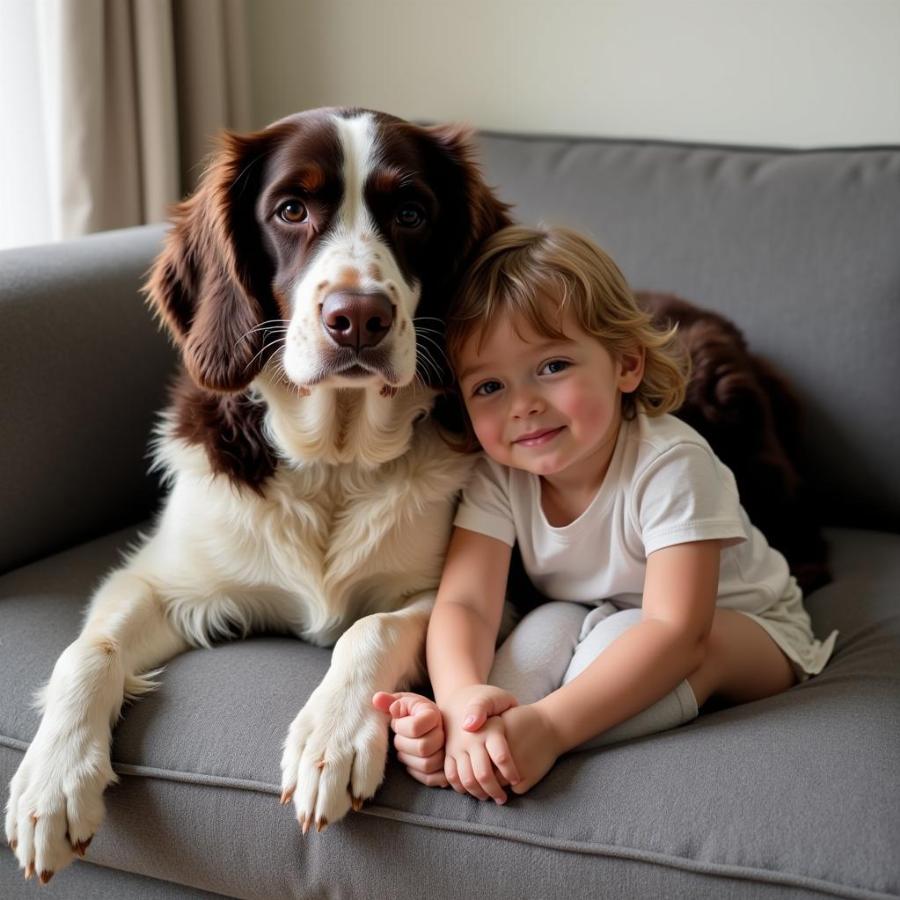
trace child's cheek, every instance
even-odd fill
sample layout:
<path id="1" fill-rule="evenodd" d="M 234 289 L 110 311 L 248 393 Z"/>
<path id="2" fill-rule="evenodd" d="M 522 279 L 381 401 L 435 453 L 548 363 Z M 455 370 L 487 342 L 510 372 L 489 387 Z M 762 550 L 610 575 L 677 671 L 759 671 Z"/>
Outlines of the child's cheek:
<path id="1" fill-rule="evenodd" d="M 572 420 L 587 427 L 601 425 L 608 419 L 618 398 L 609 397 L 609 392 L 597 389 L 597 385 L 589 385 L 579 385 L 580 389 L 572 391 L 566 399 L 567 413 Z"/>
<path id="2" fill-rule="evenodd" d="M 577 412 L 572 418 L 574 432 L 579 440 L 590 442 L 604 441 L 617 422 L 618 398 L 613 399 L 607 396 L 582 401 Z"/>
<path id="3" fill-rule="evenodd" d="M 497 448 L 499 442 L 500 432 L 498 424 L 494 421 L 492 417 L 482 414 L 478 415 L 470 415 L 470 419 L 477 438 L 484 449 L 489 455 L 493 455 Z"/>

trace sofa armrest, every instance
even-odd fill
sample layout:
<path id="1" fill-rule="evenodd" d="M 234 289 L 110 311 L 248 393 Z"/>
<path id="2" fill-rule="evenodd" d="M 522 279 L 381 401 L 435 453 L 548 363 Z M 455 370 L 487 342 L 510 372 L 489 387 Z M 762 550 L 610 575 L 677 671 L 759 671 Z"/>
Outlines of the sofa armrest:
<path id="1" fill-rule="evenodd" d="M 168 377 L 174 366 L 174 354 L 146 307 L 138 290 L 163 237 L 163 226 L 148 226 L 100 234 L 60 244 L 0 251 L 0 562 L 0 572 L 146 517 L 159 490 L 147 473 L 147 448 L 156 410 L 162 405 Z"/>

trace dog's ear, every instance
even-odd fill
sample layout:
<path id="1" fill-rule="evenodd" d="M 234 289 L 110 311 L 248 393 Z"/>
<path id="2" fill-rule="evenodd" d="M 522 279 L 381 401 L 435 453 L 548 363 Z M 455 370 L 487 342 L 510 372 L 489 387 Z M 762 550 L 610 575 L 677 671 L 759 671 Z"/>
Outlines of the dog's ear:
<path id="1" fill-rule="evenodd" d="M 199 386 L 218 392 L 236 392 L 245 389 L 261 368 L 262 335 L 258 327 L 264 320 L 264 308 L 271 308 L 271 262 L 262 247 L 254 212 L 264 160 L 279 135 L 272 128 L 259 133 L 243 136 L 225 132 L 195 194 L 174 208 L 173 225 L 166 237 L 164 247 L 153 266 L 144 288 L 149 304 L 169 330 L 181 351 L 187 372 Z"/>
<path id="2" fill-rule="evenodd" d="M 508 213 L 510 206 L 501 201 L 485 181 L 477 161 L 472 128 L 459 125 L 443 125 L 424 128 L 412 126 L 418 133 L 425 160 L 429 182 L 437 193 L 439 212 L 428 252 L 427 279 L 423 284 L 422 295 L 416 315 L 436 321 L 444 321 L 465 272 L 475 257 L 483 241 L 511 222 Z M 420 376 L 425 383 L 435 387 L 448 387 L 453 380 L 442 351 L 432 365 L 421 371 Z M 434 357 L 433 347 L 422 345 L 421 355 Z"/>
<path id="3" fill-rule="evenodd" d="M 428 138 L 455 169 L 458 192 L 454 198 L 458 204 L 457 224 L 460 228 L 458 250 L 458 260 L 461 265 L 468 262 L 481 243 L 497 231 L 511 224 L 509 213 L 511 205 L 501 201 L 485 181 L 477 157 L 474 128 L 461 124 L 448 124 L 428 127 L 424 129 Z"/>

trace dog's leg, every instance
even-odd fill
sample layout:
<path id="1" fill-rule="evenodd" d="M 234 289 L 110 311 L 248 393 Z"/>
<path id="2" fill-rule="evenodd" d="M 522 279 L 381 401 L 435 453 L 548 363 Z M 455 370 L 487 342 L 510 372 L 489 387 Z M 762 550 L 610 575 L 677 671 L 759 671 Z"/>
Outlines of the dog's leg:
<path id="1" fill-rule="evenodd" d="M 111 730 L 119 715 L 125 697 L 145 693 L 156 685 L 143 675 L 189 646 L 168 622 L 162 604 L 147 582 L 126 569 L 112 573 L 92 600 L 81 635 L 59 656 L 49 681 L 41 693 L 44 712 L 38 731 L 12 780 L 6 814 L 6 835 L 27 878 L 36 872 L 43 883 L 85 850 L 104 815 L 103 792 L 107 785 L 117 780 L 110 763 Z"/>
<path id="2" fill-rule="evenodd" d="M 435 593 L 429 592 L 397 612 L 372 614 L 355 622 L 335 644 L 330 669 L 290 727 L 282 759 L 282 803 L 287 804 L 293 796 L 297 819 L 305 834 L 313 824 L 319 832 L 345 815 L 351 807 L 358 810 L 364 801 L 372 797 L 383 779 L 388 747 L 387 723 L 384 715 L 373 708 L 370 700 L 377 690 L 391 691 L 405 686 L 424 672 L 424 638 Z"/>

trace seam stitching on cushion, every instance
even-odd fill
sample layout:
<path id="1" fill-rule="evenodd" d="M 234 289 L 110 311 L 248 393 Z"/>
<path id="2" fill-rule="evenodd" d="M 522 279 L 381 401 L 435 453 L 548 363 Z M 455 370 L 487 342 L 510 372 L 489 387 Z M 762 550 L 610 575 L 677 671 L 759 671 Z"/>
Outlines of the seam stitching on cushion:
<path id="1" fill-rule="evenodd" d="M 516 830 L 424 816 L 379 806 L 363 807 L 361 813 L 421 826 L 466 833 L 472 832 L 505 840 L 511 840 L 564 851 L 636 861 L 699 874 L 817 890 L 822 893 L 843 898 L 864 898 L 868 900 L 895 900 L 899 895 L 841 884 L 807 876 L 745 866 L 737 866 L 703 861 L 656 852 L 600 843 L 589 844 Z"/>
<path id="2" fill-rule="evenodd" d="M 811 889 L 834 896 L 870 900 L 895 900 L 899 895 L 840 884 L 807 876 L 750 867 L 707 862 L 650 851 L 598 843 L 590 844 L 517 830 L 425 816 L 373 804 L 360 810 L 365 815 L 420 826 L 469 834 L 476 834 L 569 852 L 637 861 L 706 875 Z M 196 773 L 189 773 L 140 765 L 114 763 L 113 768 L 117 773 L 177 782 L 235 788 L 278 796 L 281 789 L 269 783 Z M 25 752 L 29 743 L 0 734 L 0 745 Z"/>

